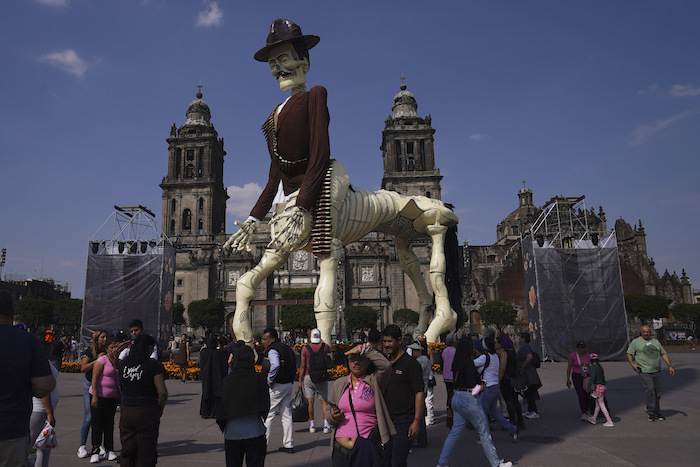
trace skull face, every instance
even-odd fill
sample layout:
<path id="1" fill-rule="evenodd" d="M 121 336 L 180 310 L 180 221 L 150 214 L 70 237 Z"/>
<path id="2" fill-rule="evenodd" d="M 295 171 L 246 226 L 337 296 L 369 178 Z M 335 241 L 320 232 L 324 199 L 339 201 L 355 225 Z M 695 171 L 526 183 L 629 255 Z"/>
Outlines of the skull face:
<path id="1" fill-rule="evenodd" d="M 306 82 L 305 74 L 308 72 L 309 66 L 308 58 L 300 59 L 291 42 L 274 48 L 270 51 L 268 63 L 271 69 L 271 74 L 278 80 L 281 91 L 286 91 L 298 87 L 303 87 Z"/>

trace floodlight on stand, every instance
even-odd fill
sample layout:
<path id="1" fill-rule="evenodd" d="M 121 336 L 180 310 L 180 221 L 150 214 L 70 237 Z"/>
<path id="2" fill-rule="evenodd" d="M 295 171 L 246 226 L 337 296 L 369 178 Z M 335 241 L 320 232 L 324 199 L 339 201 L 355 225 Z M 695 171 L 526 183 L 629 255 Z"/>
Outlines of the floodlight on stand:
<path id="1" fill-rule="evenodd" d="M 599 242 L 599 237 L 598 233 L 592 233 L 591 236 L 591 240 L 594 246 L 597 246 Z"/>
<path id="2" fill-rule="evenodd" d="M 129 246 L 128 253 L 131 254 L 136 254 L 137 252 L 138 242 L 133 241 L 129 241 Z"/>
<path id="3" fill-rule="evenodd" d="M 544 236 L 542 235 L 537 235 L 536 240 L 539 247 L 543 247 L 544 245 Z"/>
<path id="4" fill-rule="evenodd" d="M 150 241 L 149 244 L 149 245 L 151 248 L 155 248 L 157 245 L 158 244 L 154 241 Z"/>
<path id="5" fill-rule="evenodd" d="M 119 242 L 118 243 L 118 251 L 121 255 L 124 251 L 125 247 L 125 242 L 121 241 Z"/>
<path id="6" fill-rule="evenodd" d="M 97 242 L 91 242 L 91 250 L 93 254 L 97 254 L 99 250 L 99 243 Z"/>
<path id="7" fill-rule="evenodd" d="M 148 242 L 144 241 L 140 242 L 140 247 L 141 253 L 146 253 L 148 245 Z"/>

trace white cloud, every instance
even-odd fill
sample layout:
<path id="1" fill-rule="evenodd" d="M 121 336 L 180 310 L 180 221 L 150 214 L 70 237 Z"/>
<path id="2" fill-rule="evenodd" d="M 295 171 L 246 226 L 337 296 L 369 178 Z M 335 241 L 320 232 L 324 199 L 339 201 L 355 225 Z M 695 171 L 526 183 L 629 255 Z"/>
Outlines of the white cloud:
<path id="1" fill-rule="evenodd" d="M 69 0 L 36 0 L 38 3 L 49 6 L 56 7 L 60 7 L 67 6 L 69 2 Z"/>
<path id="2" fill-rule="evenodd" d="M 700 112 L 700 108 L 697 108 L 680 113 L 666 118 L 650 124 L 641 125 L 632 132 L 630 139 L 630 145 L 639 145 L 645 143 L 668 127 L 676 123 Z"/>
<path id="3" fill-rule="evenodd" d="M 262 187 L 255 183 L 247 183 L 242 188 L 234 185 L 227 187 L 227 191 L 229 198 L 227 201 L 227 213 L 239 220 L 244 221 L 248 216 L 253 206 L 254 206 L 262 191 Z"/>
<path id="4" fill-rule="evenodd" d="M 657 94 L 658 90 L 658 84 L 655 84 L 648 86 L 644 89 L 638 91 L 638 94 L 644 95 L 651 94 Z"/>
<path id="5" fill-rule="evenodd" d="M 679 85 L 677 84 L 672 86 L 671 90 L 669 92 L 670 95 L 674 97 L 695 97 L 700 96 L 700 88 L 695 88 L 691 85 Z"/>
<path id="6" fill-rule="evenodd" d="M 80 58 L 74 50 L 70 49 L 60 52 L 56 52 L 39 57 L 39 62 L 44 62 L 57 67 L 62 70 L 81 78 L 87 70 L 89 66 L 88 62 Z"/>
<path id="7" fill-rule="evenodd" d="M 197 27 L 206 27 L 221 26 L 223 23 L 223 12 L 220 8 L 218 2 L 211 1 L 207 1 L 205 4 L 205 10 L 198 13 L 198 16 L 196 24 Z"/>
<path id="8" fill-rule="evenodd" d="M 473 141 L 481 141 L 485 139 L 488 139 L 489 137 L 488 135 L 480 133 L 476 133 L 469 136 L 469 139 Z"/>

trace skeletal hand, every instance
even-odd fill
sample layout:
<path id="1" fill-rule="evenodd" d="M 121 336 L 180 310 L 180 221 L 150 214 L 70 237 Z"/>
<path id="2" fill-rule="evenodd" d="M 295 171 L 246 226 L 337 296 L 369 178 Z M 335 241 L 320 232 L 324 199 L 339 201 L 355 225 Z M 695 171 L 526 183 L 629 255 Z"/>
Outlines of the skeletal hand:
<path id="1" fill-rule="evenodd" d="M 301 207 L 295 206 L 292 211 L 282 231 L 268 244 L 268 248 L 279 250 L 285 252 L 290 252 L 300 247 L 308 235 L 311 229 L 311 214 Z"/>
<path id="2" fill-rule="evenodd" d="M 251 251 L 250 244 L 251 239 L 256 227 L 256 223 L 254 219 L 249 219 L 244 222 L 236 221 L 233 223 L 241 228 L 236 233 L 232 234 L 228 241 L 222 246 L 226 250 L 232 250 L 240 251 L 245 250 L 249 252 Z"/>

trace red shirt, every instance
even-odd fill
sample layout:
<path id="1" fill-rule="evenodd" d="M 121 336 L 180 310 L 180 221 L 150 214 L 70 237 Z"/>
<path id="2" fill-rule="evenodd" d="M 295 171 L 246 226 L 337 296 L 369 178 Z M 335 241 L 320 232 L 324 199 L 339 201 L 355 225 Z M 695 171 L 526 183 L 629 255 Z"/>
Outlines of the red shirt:
<path id="1" fill-rule="evenodd" d="M 301 355 L 305 360 L 305 375 L 309 375 L 309 370 L 308 372 L 310 353 L 308 348 L 306 344 L 302 349 Z M 321 347 L 323 342 L 316 344 L 308 344 L 314 352 L 318 352 Z M 331 350 L 329 345 L 325 345 L 324 352 L 324 358 L 328 356 Z"/>

